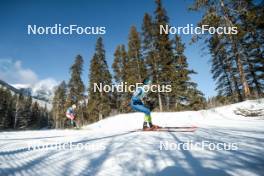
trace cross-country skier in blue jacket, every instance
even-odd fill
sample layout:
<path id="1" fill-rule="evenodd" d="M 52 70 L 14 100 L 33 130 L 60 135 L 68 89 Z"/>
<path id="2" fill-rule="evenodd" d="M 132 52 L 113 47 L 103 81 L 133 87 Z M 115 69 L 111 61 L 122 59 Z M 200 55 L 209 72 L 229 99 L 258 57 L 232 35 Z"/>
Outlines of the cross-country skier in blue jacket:
<path id="1" fill-rule="evenodd" d="M 152 124 L 151 112 L 149 108 L 146 107 L 142 101 L 145 96 L 146 96 L 147 92 L 145 89 L 146 87 L 151 85 L 152 80 L 150 78 L 147 78 L 143 81 L 143 85 L 145 86 L 139 87 L 137 88 L 133 94 L 132 98 L 131 99 L 131 105 L 132 109 L 137 110 L 135 111 L 143 112 L 145 114 L 143 126 L 143 129 L 151 128 L 156 127 L 156 126 Z"/>

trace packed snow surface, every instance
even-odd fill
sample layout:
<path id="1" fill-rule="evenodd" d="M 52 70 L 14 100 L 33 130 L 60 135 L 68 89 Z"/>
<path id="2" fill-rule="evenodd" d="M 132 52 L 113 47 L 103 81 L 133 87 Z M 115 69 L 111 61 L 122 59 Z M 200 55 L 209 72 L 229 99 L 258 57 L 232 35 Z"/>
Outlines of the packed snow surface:
<path id="1" fill-rule="evenodd" d="M 196 126 L 199 128 L 194 132 L 139 132 L 133 131 L 142 127 L 143 117 L 144 115 L 140 113 L 132 113 L 113 116 L 82 128 L 81 130 L 53 130 L 0 132 L 0 175 L 43 175 L 58 176 L 71 175 L 112 176 L 131 175 L 136 176 L 147 175 L 182 176 L 186 175 L 217 176 L 225 175 L 250 176 L 261 176 L 264 172 L 264 117 L 244 117 L 233 113 L 237 108 L 258 109 L 264 109 L 264 99 L 259 100 L 253 100 L 207 110 L 198 111 L 153 113 L 153 123 L 162 126 Z M 220 148 L 215 149 L 207 147 L 203 148 L 197 144 L 203 144 L 203 142 L 214 147 L 219 143 Z M 182 144 L 189 146 L 197 143 L 196 147 L 187 149 L 182 147 L 176 148 Z M 56 146 L 67 146 L 63 148 L 48 148 L 53 144 L 59 144 Z M 40 148 L 35 148 L 32 146 L 46 146 L 46 149 Z"/>

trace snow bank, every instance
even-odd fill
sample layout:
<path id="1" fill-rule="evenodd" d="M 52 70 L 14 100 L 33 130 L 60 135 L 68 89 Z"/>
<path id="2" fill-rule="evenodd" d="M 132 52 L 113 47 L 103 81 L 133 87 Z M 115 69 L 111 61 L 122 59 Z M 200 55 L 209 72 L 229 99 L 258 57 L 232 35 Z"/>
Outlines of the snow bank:
<path id="1" fill-rule="evenodd" d="M 167 176 L 173 175 L 190 176 L 210 176 L 214 175 L 219 176 L 225 175 L 238 176 L 244 175 L 251 176 L 263 176 L 264 164 L 263 154 L 264 152 L 264 119 L 259 117 L 257 118 L 245 117 L 234 114 L 234 110 L 239 107 L 252 108 L 263 108 L 263 100 L 247 101 L 240 103 L 206 110 L 181 112 L 153 113 L 153 123 L 163 126 L 177 126 L 196 125 L 200 127 L 194 132 L 180 133 L 182 132 L 131 132 L 130 130 L 141 128 L 144 114 L 140 113 L 136 113 L 122 114 L 108 118 L 87 126 L 82 130 L 50 130 L 26 131 L 0 132 L 0 175 L 26 175 L 33 176 L 37 175 L 54 176 L 59 176 L 70 175 L 77 176 L 81 175 L 106 176 L 121 176 L 125 175 L 142 176 L 148 175 Z M 188 150 L 160 150 L 160 142 L 177 145 L 179 143 L 189 144 L 190 142 L 201 144 L 204 140 L 214 144 L 236 145 L 239 150 L 218 150 L 202 149 L 196 150 L 192 149 Z M 48 145 L 53 143 L 66 144 L 70 142 L 75 146 L 72 150 L 70 147 L 63 150 L 43 150 L 27 147 L 35 144 Z M 87 149 L 81 149 L 75 148 L 80 145 L 91 147 Z"/>
<path id="2" fill-rule="evenodd" d="M 254 122 L 254 120 L 264 118 L 262 117 L 246 117 L 238 115 L 233 112 L 239 108 L 244 108 L 253 110 L 264 109 L 264 99 L 260 99 L 258 100 L 248 100 L 243 102 L 210 109 L 206 110 L 196 111 L 172 112 L 153 112 L 152 115 L 153 123 L 162 126 L 213 126 L 217 123 L 220 126 L 233 126 L 233 127 L 237 126 L 236 120 L 247 123 Z M 133 130 L 141 128 L 143 123 L 144 114 L 136 112 L 136 113 L 121 114 L 115 116 L 109 117 L 93 124 L 83 127 L 83 129 L 87 129 L 103 131 L 108 130 L 114 131 Z"/>

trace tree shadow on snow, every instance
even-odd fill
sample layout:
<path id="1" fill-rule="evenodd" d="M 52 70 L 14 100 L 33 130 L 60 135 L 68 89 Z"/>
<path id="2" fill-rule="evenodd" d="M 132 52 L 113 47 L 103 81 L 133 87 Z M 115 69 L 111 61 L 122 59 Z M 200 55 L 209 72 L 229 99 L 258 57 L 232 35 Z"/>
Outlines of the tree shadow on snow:
<path id="1" fill-rule="evenodd" d="M 170 159 L 174 161 L 174 165 L 173 166 L 169 166 L 158 172 L 153 175 L 162 176 L 192 176 L 201 175 L 208 176 L 206 175 L 212 176 L 210 175 L 223 176 L 227 176 L 229 175 L 226 171 L 221 169 L 222 168 L 212 168 L 204 167 L 200 161 L 199 162 L 199 158 L 195 158 L 191 153 L 190 151 L 186 150 L 181 150 L 180 152 L 183 154 L 184 158 L 184 160 L 188 163 L 189 167 L 189 169 L 184 167 L 181 163 L 180 165 L 179 159 L 174 156 L 169 154 L 169 152 L 166 153 Z M 170 133 L 170 134 L 173 138 L 176 144 L 177 143 L 183 143 L 176 135 L 175 133 Z M 174 151 L 169 151 L 172 152 L 176 152 Z"/>
<path id="2" fill-rule="evenodd" d="M 72 143 L 75 144 L 79 144 L 77 143 L 87 144 L 90 142 L 95 142 L 107 139 L 110 139 L 110 141 L 107 141 L 107 145 L 105 149 L 104 150 L 92 153 L 91 157 L 91 153 L 85 154 L 79 158 L 75 160 L 86 160 L 87 162 L 86 166 L 81 168 L 81 170 L 80 171 L 80 167 L 78 171 L 76 169 L 76 165 L 71 164 L 76 162 L 72 160 L 64 164 L 65 166 L 63 173 L 67 173 L 70 175 L 79 175 L 86 176 L 96 175 L 101 171 L 103 171 L 101 169 L 107 160 L 112 157 L 115 155 L 116 150 L 113 146 L 116 142 L 120 143 L 119 137 L 120 138 L 125 137 L 125 140 L 122 140 L 122 144 L 120 145 L 124 145 L 133 139 L 131 138 L 133 137 L 126 137 L 127 134 L 131 134 L 131 132 L 126 132 L 122 133 L 116 134 L 106 136 L 89 139 L 86 139 L 75 142 Z"/>
<path id="3" fill-rule="evenodd" d="M 42 175 L 38 168 L 41 167 L 43 173 L 43 168 L 47 168 L 46 173 L 49 175 L 76 175 L 76 172 L 80 172 L 79 176 L 80 175 L 95 175 L 100 169 L 104 162 L 109 156 L 112 150 L 112 144 L 116 138 L 124 136 L 127 134 L 130 134 L 130 132 L 116 134 L 110 135 L 96 138 L 80 140 L 81 141 L 72 142 L 73 145 L 77 145 L 79 143 L 85 144 L 91 142 L 98 141 L 106 139 L 111 139 L 107 144 L 107 146 L 105 150 L 98 152 L 98 156 L 92 158 L 88 158 L 91 153 L 86 154 L 84 151 L 83 155 L 74 151 L 54 151 L 54 150 L 43 152 L 40 150 L 36 151 L 32 148 L 25 147 L 17 149 L 10 150 L 4 151 L 0 151 L 0 161 L 6 163 L 0 163 L 0 175 L 14 175 L 18 174 L 35 175 Z M 74 168 L 77 166 L 74 164 L 81 160 L 88 160 L 89 164 L 84 168 Z M 66 161 L 61 161 L 61 156 L 67 159 Z M 74 154 L 80 155 L 80 158 L 76 158 Z M 65 152 L 65 154 L 61 154 L 61 152 Z M 3 165 L 6 168 L 2 168 Z"/>
<path id="4" fill-rule="evenodd" d="M 233 130 L 228 133 L 228 130 L 223 130 L 223 132 L 216 130 L 207 131 L 202 129 L 194 135 L 186 136 L 189 140 L 193 140 L 193 142 L 209 141 L 218 143 L 231 141 L 244 144 L 250 144 L 250 147 L 244 145 L 242 149 L 238 145 L 238 150 L 224 151 L 210 151 L 214 154 L 210 156 L 199 156 L 199 158 L 195 158 L 190 150 L 170 151 L 160 151 L 165 155 L 171 159 L 174 163 L 173 167 L 172 165 L 150 175 L 166 176 L 185 175 L 189 176 L 198 175 L 231 175 L 232 171 L 239 170 L 245 170 L 255 174 L 256 175 L 263 175 L 262 171 L 264 170 L 264 160 L 262 156 L 263 150 L 263 139 L 256 137 L 248 136 L 244 135 L 240 136 L 238 131 L 235 136 L 231 133 L 235 131 Z M 174 152 L 179 152 L 184 155 L 184 160 L 189 164 L 189 169 L 185 168 L 179 161 L 180 159 L 176 157 Z M 174 140 L 175 143 L 181 143 L 185 141 L 180 140 L 181 134 L 178 138 L 176 133 L 170 133 L 170 135 Z M 211 163 L 210 168 L 202 165 L 204 161 Z M 254 147 L 254 145 L 258 145 L 259 144 L 261 145 Z M 256 131 L 252 131 L 253 133 Z"/>
<path id="5" fill-rule="evenodd" d="M 0 151 L 0 161 L 5 161 L 9 162 L 8 167 L 4 168 L 0 167 L 0 175 L 39 175 L 44 173 L 38 173 L 38 168 L 47 168 L 49 175 L 99 175 L 103 173 L 105 175 L 117 175 L 111 167 L 103 167 L 106 162 L 112 162 L 108 160 L 113 158 L 113 162 L 117 162 L 114 167 L 122 168 L 122 175 L 146 175 L 169 176 L 187 176 L 206 175 L 225 176 L 235 170 L 247 170 L 257 175 L 261 175 L 264 168 L 263 150 L 264 146 L 264 140 L 263 138 L 245 134 L 239 136 L 239 131 L 224 129 L 208 130 L 200 128 L 194 133 L 167 133 L 167 135 L 160 135 L 156 133 L 149 135 L 151 133 L 135 133 L 127 132 L 92 138 L 88 137 L 72 143 L 75 145 L 79 143 L 86 144 L 97 142 L 104 141 L 106 146 L 105 150 L 90 152 L 86 152 L 64 151 L 61 153 L 57 151 L 53 151 L 45 153 L 27 153 L 33 151 L 26 149 L 17 149 L 9 151 Z M 168 140 L 177 143 L 184 143 L 186 139 L 194 142 L 211 141 L 218 143 L 232 141 L 244 144 L 241 150 L 231 151 L 210 151 L 207 157 L 208 152 L 205 152 L 204 156 L 200 154 L 194 156 L 192 150 L 160 151 L 157 146 L 159 142 Z M 173 162 L 162 168 L 161 170 L 159 165 L 162 160 L 169 160 Z M 150 168 L 145 168 L 148 162 L 152 164 Z M 30 159 L 24 159 L 29 156 L 33 157 Z M 67 160 L 62 161 L 61 156 Z M 131 158 L 126 158 L 129 153 Z"/>

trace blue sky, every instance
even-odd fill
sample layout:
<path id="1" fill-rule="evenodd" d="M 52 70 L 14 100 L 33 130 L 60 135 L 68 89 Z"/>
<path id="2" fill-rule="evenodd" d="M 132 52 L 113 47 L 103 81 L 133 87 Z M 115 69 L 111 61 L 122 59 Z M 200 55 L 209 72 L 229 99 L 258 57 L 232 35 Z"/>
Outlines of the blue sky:
<path id="1" fill-rule="evenodd" d="M 154 0 L 64 0 L 39 0 L 33 1 L 26 0 L 22 1 L 21 0 L 0 1 L 0 79 L 3 79 L 11 84 L 26 83 L 33 83 L 41 80 L 50 79 L 60 81 L 69 79 L 69 68 L 77 54 L 82 55 L 85 61 L 83 79 L 86 86 L 88 83 L 88 72 L 90 60 L 94 52 L 95 44 L 98 35 L 27 35 L 27 25 L 34 24 L 42 26 L 53 26 L 55 23 L 65 25 L 76 24 L 82 26 L 105 26 L 107 31 L 105 35 L 101 35 L 104 41 L 108 65 L 111 66 L 113 59 L 113 54 L 117 45 L 122 44 L 127 44 L 128 38 L 128 33 L 131 26 L 135 25 L 140 31 L 143 17 L 146 12 L 153 14 L 155 7 Z M 186 44 L 185 54 L 188 59 L 190 68 L 195 70 L 199 74 L 192 76 L 194 81 L 198 83 L 198 88 L 208 97 L 216 94 L 214 90 L 215 86 L 210 73 L 209 55 L 203 55 L 203 43 L 189 45 L 191 35 L 182 35 L 182 39 Z M 163 4 L 167 11 L 170 20 L 170 24 L 174 26 L 184 26 L 187 24 L 196 24 L 201 17 L 201 13 L 188 11 L 188 6 L 193 2 L 190 0 L 184 0 L 180 1 L 174 0 L 163 0 Z"/>

